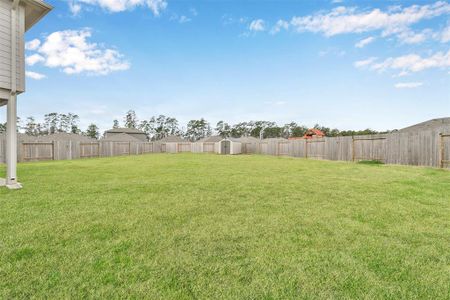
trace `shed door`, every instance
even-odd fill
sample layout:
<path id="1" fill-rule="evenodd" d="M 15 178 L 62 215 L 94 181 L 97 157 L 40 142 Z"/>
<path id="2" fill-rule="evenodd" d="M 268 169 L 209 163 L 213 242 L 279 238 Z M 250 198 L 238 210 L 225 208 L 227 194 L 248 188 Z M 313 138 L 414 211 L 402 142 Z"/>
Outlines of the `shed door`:
<path id="1" fill-rule="evenodd" d="M 221 144 L 221 154 L 230 154 L 230 145 L 231 147 L 230 141 L 222 141 Z"/>

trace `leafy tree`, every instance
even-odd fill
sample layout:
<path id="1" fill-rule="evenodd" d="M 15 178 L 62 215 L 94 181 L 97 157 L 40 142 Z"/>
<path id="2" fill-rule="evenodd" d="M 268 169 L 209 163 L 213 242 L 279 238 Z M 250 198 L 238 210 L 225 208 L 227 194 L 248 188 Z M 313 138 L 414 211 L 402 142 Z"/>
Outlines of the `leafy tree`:
<path id="1" fill-rule="evenodd" d="M 219 121 L 216 125 L 215 130 L 221 137 L 226 138 L 231 136 L 231 126 L 227 123 L 223 121 Z"/>
<path id="2" fill-rule="evenodd" d="M 38 132 L 37 124 L 34 117 L 30 116 L 31 117 L 27 117 L 26 125 L 24 126 L 25 134 L 33 136 L 36 136 L 40 134 L 39 130 Z"/>
<path id="3" fill-rule="evenodd" d="M 68 122 L 70 127 L 70 132 L 74 134 L 79 134 L 80 132 L 80 130 L 78 126 L 79 118 L 79 116 L 75 114 L 71 113 L 68 113 L 67 118 L 68 118 Z"/>
<path id="4" fill-rule="evenodd" d="M 205 119 L 201 118 L 200 120 L 190 120 L 187 126 L 185 137 L 189 140 L 193 142 L 194 142 L 200 139 L 211 135 L 212 131 L 210 125 Z"/>
<path id="5" fill-rule="evenodd" d="M 129 110 L 126 114 L 124 118 L 125 127 L 128 128 L 137 128 L 138 124 L 138 122 L 136 114 L 134 110 Z"/>
<path id="6" fill-rule="evenodd" d="M 115 119 L 114 121 L 113 119 L 113 128 L 115 129 L 119 128 L 119 121 Z"/>
<path id="7" fill-rule="evenodd" d="M 156 116 L 152 116 L 149 121 L 145 120 L 140 122 L 138 128 L 146 133 L 149 139 L 153 140 L 157 140 L 161 139 L 170 135 L 180 135 L 182 134 L 178 124 L 179 124 L 177 119 L 172 117 L 167 117 L 164 115 Z"/>
<path id="8" fill-rule="evenodd" d="M 181 133 L 181 131 L 178 126 L 179 126 L 177 118 L 167 117 L 165 121 L 165 126 L 169 135 L 180 135 Z"/>
<path id="9" fill-rule="evenodd" d="M 98 126 L 92 123 L 88 126 L 88 127 L 85 133 L 86 136 L 96 139 L 98 139 L 100 135 Z"/>
<path id="10" fill-rule="evenodd" d="M 70 127 L 70 120 L 68 115 L 64 114 L 59 114 L 59 121 L 58 128 L 58 132 L 68 132 Z"/>
<path id="11" fill-rule="evenodd" d="M 56 133 L 58 129 L 58 125 L 60 121 L 60 117 L 58 113 L 54 112 L 52 113 L 46 114 L 44 117 L 45 123 L 44 127 L 45 125 L 46 132 L 48 132 L 48 134 L 52 134 Z"/>
<path id="12" fill-rule="evenodd" d="M 6 132 L 6 124 L 8 123 L 4 122 L 6 123 L 0 123 L 0 133 Z"/>
<path id="13" fill-rule="evenodd" d="M 271 130 L 269 129 L 276 126 L 276 122 L 266 121 L 251 121 L 252 127 L 250 134 L 252 136 L 257 138 L 264 137 L 262 138 L 268 137 L 266 133 Z"/>

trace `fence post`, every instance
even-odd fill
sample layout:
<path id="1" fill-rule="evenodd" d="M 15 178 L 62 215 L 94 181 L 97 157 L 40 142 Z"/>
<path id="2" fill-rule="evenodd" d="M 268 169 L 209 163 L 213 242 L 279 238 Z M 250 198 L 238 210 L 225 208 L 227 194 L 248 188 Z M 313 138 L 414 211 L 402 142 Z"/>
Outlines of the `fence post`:
<path id="1" fill-rule="evenodd" d="M 305 158 L 308 158 L 308 139 L 305 139 Z"/>
<path id="2" fill-rule="evenodd" d="M 353 134 L 352 136 L 352 160 L 354 163 L 355 159 L 355 140 Z"/>
<path id="3" fill-rule="evenodd" d="M 444 166 L 444 136 L 441 132 L 439 135 L 440 135 L 440 168 L 443 168 Z"/>
<path id="4" fill-rule="evenodd" d="M 55 160 L 55 141 L 52 141 L 52 160 Z"/>

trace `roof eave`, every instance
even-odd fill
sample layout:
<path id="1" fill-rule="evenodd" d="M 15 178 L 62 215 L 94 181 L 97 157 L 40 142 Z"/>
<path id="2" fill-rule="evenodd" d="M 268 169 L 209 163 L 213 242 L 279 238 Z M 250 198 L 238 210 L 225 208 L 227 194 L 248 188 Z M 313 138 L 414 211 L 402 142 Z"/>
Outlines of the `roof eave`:
<path id="1" fill-rule="evenodd" d="M 26 8 L 25 17 L 25 31 L 27 31 L 39 21 L 49 12 L 54 8 L 50 5 L 42 1 L 38 0 L 22 0 L 21 3 L 24 3 Z M 31 12 L 30 12 L 26 10 L 31 9 Z"/>

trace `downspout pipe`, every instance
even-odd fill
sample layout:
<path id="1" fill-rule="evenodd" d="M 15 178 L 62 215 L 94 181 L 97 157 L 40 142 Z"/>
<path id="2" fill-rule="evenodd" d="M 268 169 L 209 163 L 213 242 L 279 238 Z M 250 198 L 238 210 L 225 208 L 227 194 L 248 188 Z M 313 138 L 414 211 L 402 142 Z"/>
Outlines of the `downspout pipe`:
<path id="1" fill-rule="evenodd" d="M 13 2 L 11 8 L 11 95 L 16 95 L 17 89 L 17 45 L 18 47 L 17 40 L 17 19 L 18 11 L 17 11 L 20 0 L 13 0 Z"/>
<path id="2" fill-rule="evenodd" d="M 7 148 L 6 150 L 7 170 L 6 187 L 13 189 L 21 188 L 21 185 L 17 181 L 17 50 L 18 42 L 17 44 L 18 14 L 18 8 L 20 0 L 13 0 L 11 8 L 11 87 L 10 96 L 7 105 Z"/>

